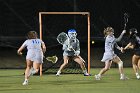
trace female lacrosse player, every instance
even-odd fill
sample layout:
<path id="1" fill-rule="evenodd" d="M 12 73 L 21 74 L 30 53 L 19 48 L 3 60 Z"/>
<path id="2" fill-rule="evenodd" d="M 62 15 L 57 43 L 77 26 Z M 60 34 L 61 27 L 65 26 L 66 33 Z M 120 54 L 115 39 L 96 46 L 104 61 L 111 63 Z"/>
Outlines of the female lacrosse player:
<path id="1" fill-rule="evenodd" d="M 114 53 L 114 48 L 115 46 L 118 50 L 122 50 L 122 48 L 120 48 L 117 44 L 117 42 L 121 40 L 125 32 L 126 34 L 126 32 L 124 29 L 123 31 L 119 37 L 117 38 L 114 37 L 114 29 L 111 27 L 106 27 L 108 28 L 104 29 L 105 41 L 105 51 L 103 57 L 101 61 L 104 62 L 105 62 L 105 67 L 102 69 L 101 70 L 99 73 L 100 74 L 95 75 L 95 79 L 98 80 L 100 80 L 102 75 L 107 71 L 110 69 L 112 62 L 117 63 L 118 65 L 119 70 L 120 74 L 120 80 L 122 80 L 126 79 L 124 75 L 123 68 L 123 63 L 119 57 Z"/>
<path id="2" fill-rule="evenodd" d="M 18 50 L 17 53 L 20 55 L 22 55 L 22 51 L 26 46 L 27 48 L 28 52 L 27 50 L 26 60 L 26 64 L 27 66 L 25 72 L 25 79 L 23 83 L 23 85 L 28 85 L 28 80 L 30 75 L 33 74 L 37 73 L 39 70 L 40 65 L 43 63 L 43 52 L 47 51 L 46 50 L 46 47 L 43 41 L 37 38 L 37 33 L 34 31 L 29 31 L 27 35 L 28 35 L 28 38 L 22 45 Z"/>
<path id="3" fill-rule="evenodd" d="M 137 29 L 134 28 L 130 29 L 129 33 L 130 35 L 130 39 L 129 37 L 130 41 L 126 46 L 124 49 L 124 50 L 129 49 L 133 49 L 134 51 L 134 53 L 132 57 L 132 63 L 134 71 L 136 75 L 136 78 L 139 79 L 140 79 L 140 76 L 138 72 L 138 69 L 140 69 L 140 39 L 137 35 Z"/>
<path id="4" fill-rule="evenodd" d="M 79 64 L 83 71 L 84 75 L 85 76 L 89 76 L 89 74 L 88 74 L 85 66 L 84 61 L 80 55 L 80 47 L 79 40 L 76 38 L 77 34 L 75 29 L 71 29 L 69 30 L 68 30 L 69 44 L 70 45 L 64 44 L 63 45 L 63 51 L 64 49 L 63 56 L 64 62 L 60 67 L 56 75 L 57 76 L 59 76 L 63 68 L 67 65 L 69 60 L 72 59 Z"/>

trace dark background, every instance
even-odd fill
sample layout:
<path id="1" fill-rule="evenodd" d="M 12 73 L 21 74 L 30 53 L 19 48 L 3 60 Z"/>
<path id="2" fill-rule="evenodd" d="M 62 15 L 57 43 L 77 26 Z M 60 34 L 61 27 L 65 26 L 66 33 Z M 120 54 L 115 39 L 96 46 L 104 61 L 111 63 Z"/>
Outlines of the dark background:
<path id="1" fill-rule="evenodd" d="M 130 28 L 136 27 L 139 33 L 140 25 L 140 1 L 138 0 L 0 0 L 0 65 L 1 63 L 0 68 L 21 68 L 25 67 L 24 57 L 21 57 L 17 56 L 16 51 L 21 44 L 26 40 L 26 33 L 31 30 L 36 30 L 39 34 L 39 12 L 43 11 L 44 12 L 90 12 L 91 18 L 91 26 L 90 24 L 91 32 L 91 41 L 95 40 L 95 44 L 91 44 L 91 61 L 92 67 L 100 67 L 104 65 L 100 62 L 100 61 L 102 57 L 104 49 L 104 40 L 103 29 L 108 26 L 112 26 L 115 30 L 115 34 L 116 38 L 120 34 L 124 27 L 124 13 L 127 13 L 129 16 L 129 20 L 126 27 L 127 33 Z M 57 52 L 59 51 L 56 50 L 61 49 L 62 46 L 58 44 L 55 37 L 57 36 L 58 32 L 62 32 L 62 31 L 66 32 L 69 28 L 74 28 L 77 30 L 78 34 L 78 39 L 80 40 L 82 49 L 83 49 L 82 55 L 87 61 L 87 45 L 87 34 L 86 30 L 87 28 L 86 17 L 84 16 L 75 16 L 64 15 L 60 17 L 59 15 L 54 16 L 54 15 L 50 16 L 50 15 L 47 17 L 42 17 L 47 21 L 42 21 L 44 22 L 43 29 L 43 39 L 47 46 L 47 55 L 53 55 L 55 52 L 57 56 L 63 57 L 62 56 L 62 51 Z M 121 56 L 122 60 L 125 61 L 125 66 L 131 66 L 131 55 L 132 55 L 131 51 L 126 52 L 125 54 L 121 54 L 117 51 L 118 55 Z M 127 40 L 128 32 L 123 39 L 119 44 L 120 46 L 124 45 L 123 46 L 127 44 Z"/>

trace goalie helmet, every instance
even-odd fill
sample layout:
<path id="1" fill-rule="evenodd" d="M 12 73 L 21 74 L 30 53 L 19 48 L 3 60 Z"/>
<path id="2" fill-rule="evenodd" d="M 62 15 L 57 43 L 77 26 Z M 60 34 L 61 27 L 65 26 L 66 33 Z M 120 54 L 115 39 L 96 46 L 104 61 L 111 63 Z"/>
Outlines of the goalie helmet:
<path id="1" fill-rule="evenodd" d="M 77 34 L 75 29 L 70 29 L 69 31 L 68 29 L 68 34 L 69 38 L 73 40 L 76 39 Z"/>

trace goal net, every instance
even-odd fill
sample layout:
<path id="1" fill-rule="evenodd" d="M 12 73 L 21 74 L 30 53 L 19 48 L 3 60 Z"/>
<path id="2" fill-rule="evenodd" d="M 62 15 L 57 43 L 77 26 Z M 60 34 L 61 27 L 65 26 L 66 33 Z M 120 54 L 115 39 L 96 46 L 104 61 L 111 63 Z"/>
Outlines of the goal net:
<path id="1" fill-rule="evenodd" d="M 59 68 L 63 62 L 63 54 L 62 45 L 58 43 L 56 38 L 59 33 L 63 32 L 68 33 L 66 32 L 70 29 L 75 29 L 77 32 L 77 38 L 78 38 L 80 42 L 80 46 L 81 54 L 80 52 L 81 57 L 85 60 L 86 63 L 85 63 L 87 70 L 88 68 L 88 74 L 90 71 L 90 16 L 89 12 L 39 12 L 39 22 L 40 34 L 40 38 L 45 42 L 47 49 L 45 56 L 54 56 L 54 55 L 58 57 L 58 61 L 55 63 L 50 62 L 48 61 L 44 61 L 43 66 L 40 67 L 40 73 L 42 76 L 42 72 L 45 73 L 56 73 Z M 79 65 L 80 64 L 78 64 L 72 60 L 69 60 L 69 62 L 67 66 L 66 66 L 62 72 L 63 73 L 82 73 L 82 71 Z"/>

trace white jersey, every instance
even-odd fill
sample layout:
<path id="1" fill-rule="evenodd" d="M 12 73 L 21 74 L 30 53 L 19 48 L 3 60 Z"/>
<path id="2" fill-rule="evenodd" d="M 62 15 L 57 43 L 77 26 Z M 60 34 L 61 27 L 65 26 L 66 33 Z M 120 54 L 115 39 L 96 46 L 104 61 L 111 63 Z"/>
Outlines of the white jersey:
<path id="1" fill-rule="evenodd" d="M 105 52 L 113 52 L 114 50 L 114 46 L 116 42 L 115 39 L 114 35 L 110 36 L 109 34 L 106 38 L 105 43 Z"/>
<path id="2" fill-rule="evenodd" d="M 63 47 L 64 53 L 63 51 L 63 56 L 74 56 L 75 55 L 75 51 L 79 51 L 79 55 L 80 53 L 80 43 L 78 39 L 77 38 L 74 42 L 73 39 L 70 43 L 70 44 L 74 50 L 70 50 L 68 49 L 68 45 L 64 44 L 63 43 Z"/>
<path id="3" fill-rule="evenodd" d="M 106 62 L 113 59 L 116 55 L 117 56 L 118 55 L 114 54 L 114 46 L 116 42 L 116 39 L 113 34 L 112 36 L 108 35 L 106 38 L 105 43 L 105 52 L 103 57 L 101 61 L 104 62 Z"/>
<path id="4" fill-rule="evenodd" d="M 41 46 L 43 42 L 44 43 L 42 40 L 38 39 L 29 39 L 25 41 L 22 45 L 22 47 L 27 47 L 28 53 L 27 51 L 26 59 L 39 63 L 43 63 L 43 54 Z"/>

